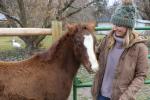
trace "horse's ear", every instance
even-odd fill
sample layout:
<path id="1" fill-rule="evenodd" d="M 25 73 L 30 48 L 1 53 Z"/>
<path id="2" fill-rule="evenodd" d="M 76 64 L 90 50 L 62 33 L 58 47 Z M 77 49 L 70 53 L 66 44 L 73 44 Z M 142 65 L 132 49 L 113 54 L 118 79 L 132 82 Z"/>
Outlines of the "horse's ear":
<path id="1" fill-rule="evenodd" d="M 74 32 L 76 29 L 76 24 L 67 24 L 66 27 L 67 28 L 69 32 Z"/>
<path id="2" fill-rule="evenodd" d="M 95 31 L 96 22 L 91 22 L 87 23 L 86 27 L 87 25 L 87 29 L 89 29 L 91 31 Z"/>

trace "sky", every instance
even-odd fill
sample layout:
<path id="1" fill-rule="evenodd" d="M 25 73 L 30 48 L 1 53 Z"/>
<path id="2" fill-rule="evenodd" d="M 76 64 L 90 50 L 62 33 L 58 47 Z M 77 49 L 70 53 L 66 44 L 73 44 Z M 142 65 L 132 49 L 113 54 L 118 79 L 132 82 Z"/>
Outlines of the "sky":
<path id="1" fill-rule="evenodd" d="M 113 5 L 114 2 L 119 0 L 109 0 L 108 6 L 109 4 L 109 6 Z"/>
<path id="2" fill-rule="evenodd" d="M 0 20 L 3 20 L 7 18 L 2 14 L 0 12 Z"/>

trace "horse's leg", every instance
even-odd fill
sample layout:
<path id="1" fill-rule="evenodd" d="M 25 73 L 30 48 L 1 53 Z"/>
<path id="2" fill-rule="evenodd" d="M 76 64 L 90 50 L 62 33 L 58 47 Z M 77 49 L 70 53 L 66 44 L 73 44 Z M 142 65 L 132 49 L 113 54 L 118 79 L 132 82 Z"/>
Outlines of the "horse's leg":
<path id="1" fill-rule="evenodd" d="M 5 86 L 0 79 L 0 100 L 5 100 L 4 91 Z"/>

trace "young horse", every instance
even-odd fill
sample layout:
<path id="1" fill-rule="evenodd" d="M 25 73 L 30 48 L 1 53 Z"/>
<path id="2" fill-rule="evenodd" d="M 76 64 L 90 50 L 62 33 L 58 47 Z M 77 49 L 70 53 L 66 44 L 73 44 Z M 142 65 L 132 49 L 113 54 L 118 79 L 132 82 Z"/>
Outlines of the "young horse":
<path id="1" fill-rule="evenodd" d="M 0 100 L 67 100 L 68 97 L 71 90 L 72 83 L 73 79 L 77 72 L 80 66 L 80 64 L 83 64 L 85 68 L 89 71 L 97 71 L 98 69 L 98 65 L 95 54 L 94 49 L 95 38 L 92 32 L 92 27 L 94 30 L 94 26 L 91 24 L 87 25 L 69 25 L 68 28 L 68 32 L 61 37 L 58 41 L 53 44 L 51 48 L 46 51 L 42 53 L 38 53 L 38 54 L 26 60 L 14 62 L 5 62 L 1 61 L 0 64 Z"/>

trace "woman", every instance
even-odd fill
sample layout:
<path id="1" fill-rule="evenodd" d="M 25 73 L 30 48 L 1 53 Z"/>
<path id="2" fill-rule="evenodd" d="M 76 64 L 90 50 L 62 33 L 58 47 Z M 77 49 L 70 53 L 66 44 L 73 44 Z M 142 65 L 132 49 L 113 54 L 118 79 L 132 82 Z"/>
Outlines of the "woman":
<path id="1" fill-rule="evenodd" d="M 148 50 L 145 44 L 147 40 L 142 37 L 141 37 L 136 33 L 133 30 L 135 22 L 135 9 L 133 5 L 131 0 L 123 0 L 122 5 L 117 8 L 115 12 L 112 16 L 111 21 L 114 25 L 112 30 L 109 35 L 104 38 L 96 49 L 100 66 L 100 70 L 96 73 L 93 86 L 92 89 L 93 100 L 135 100 L 135 96 L 144 83 L 144 80 L 147 74 L 148 70 L 148 60 L 147 56 L 148 54 Z"/>

